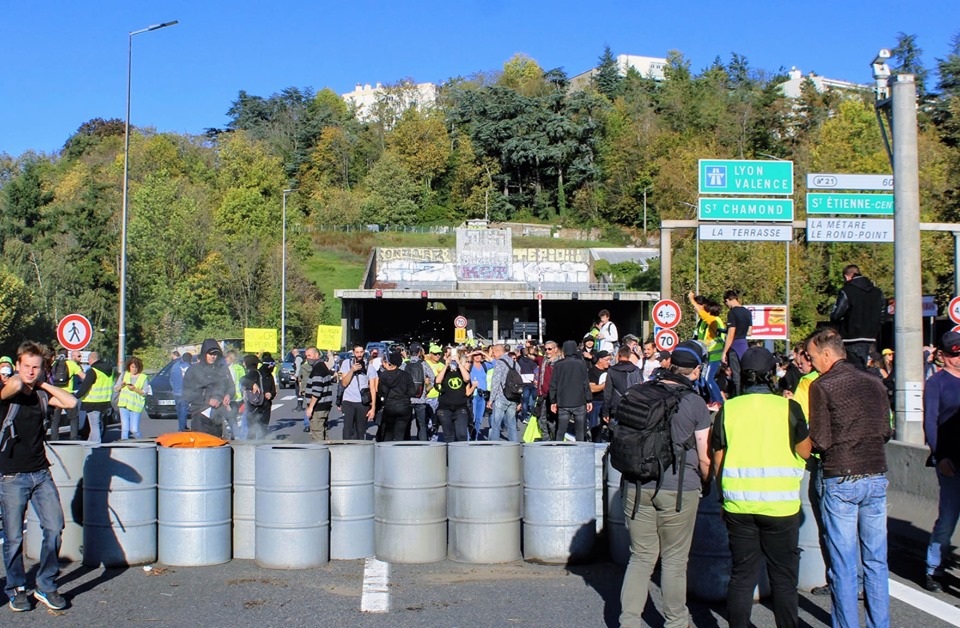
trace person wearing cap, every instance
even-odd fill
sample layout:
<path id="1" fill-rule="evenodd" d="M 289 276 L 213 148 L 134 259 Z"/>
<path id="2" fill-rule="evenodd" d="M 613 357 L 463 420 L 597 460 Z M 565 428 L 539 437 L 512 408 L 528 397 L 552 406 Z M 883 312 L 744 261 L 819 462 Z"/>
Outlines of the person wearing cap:
<path id="1" fill-rule="evenodd" d="M 426 365 L 433 371 L 434 379 L 434 387 L 430 389 L 427 395 L 426 402 L 429 409 L 427 413 L 427 420 L 429 429 L 431 434 L 435 434 L 440 427 L 439 422 L 436 418 L 438 407 L 438 400 L 440 392 L 436 385 L 436 377 L 445 365 L 442 361 L 443 351 L 442 347 L 434 343 L 430 343 L 425 360 Z"/>
<path id="2" fill-rule="evenodd" d="M 695 341 L 683 341 L 674 349 L 671 369 L 660 372 L 654 382 L 640 385 L 679 387 L 684 391 L 670 424 L 672 443 L 692 443 L 691 447 L 685 447 L 682 459 L 664 471 L 658 491 L 656 481 L 640 483 L 639 493 L 635 482 L 625 482 L 623 508 L 630 538 L 630 557 L 624 577 L 621 593 L 622 612 L 619 619 L 623 628 L 647 626 L 642 616 L 648 597 L 650 579 L 659 558 L 661 566 L 662 611 L 666 626 L 679 628 L 691 625 L 686 605 L 687 583 L 687 566 L 699 504 L 697 496 L 710 475 L 709 449 L 711 417 L 704 400 L 695 393 L 695 385 L 705 358 L 702 347 Z"/>
<path id="3" fill-rule="evenodd" d="M 796 626 L 798 622 L 798 602 L 800 502 L 800 485 L 812 447 L 807 424 L 800 405 L 777 394 L 773 383 L 777 360 L 766 348 L 751 347 L 741 357 L 742 394 L 726 402 L 715 417 L 712 435 L 713 471 L 718 481 L 732 560 L 732 569 L 727 596 L 727 611 L 730 628 L 747 628 L 750 624 L 754 590 L 757 584 L 762 558 L 766 563 L 773 596 L 773 609 L 777 627 Z"/>
<path id="4" fill-rule="evenodd" d="M 383 369 L 378 379 L 378 390 L 383 400 L 381 417 L 376 436 L 378 442 L 403 441 L 412 415 L 411 397 L 415 395 L 415 385 L 410 374 L 399 367 L 403 366 L 403 357 L 400 351 L 392 351 L 387 354 L 386 359 L 383 363 Z"/>
<path id="5" fill-rule="evenodd" d="M 859 626 L 857 566 L 862 561 L 864 595 L 868 626 L 885 626 L 889 624 L 889 589 L 887 555 L 886 459 L 885 445 L 892 435 L 889 406 L 886 390 L 881 380 L 847 359 L 844 339 L 835 329 L 823 329 L 814 333 L 807 342 L 807 352 L 820 376 L 811 384 L 809 426 L 814 451 L 820 454 L 822 469 L 822 496 L 821 505 L 830 570 L 829 582 L 835 626 Z"/>
<path id="6" fill-rule="evenodd" d="M 932 531 L 927 549 L 925 588 L 936 593 L 943 590 L 939 579 L 944 576 L 943 560 L 950 550 L 950 541 L 960 516 L 960 333 L 948 331 L 940 338 L 939 351 L 943 364 L 942 370 L 927 379 L 923 395 L 925 441 L 931 452 L 928 464 L 935 467 L 940 490 L 938 516 Z"/>
<path id="7" fill-rule="evenodd" d="M 596 362 L 588 367 L 588 380 L 591 393 L 592 408 L 587 414 L 587 424 L 591 441 L 599 442 L 603 424 L 600 419 L 602 415 L 604 403 L 603 393 L 608 375 L 612 356 L 605 350 L 601 350 L 595 353 Z"/>
<path id="8" fill-rule="evenodd" d="M 188 404 L 192 430 L 220 437 L 226 432 L 233 432 L 231 406 L 235 390 L 233 380 L 222 358 L 222 351 L 216 339 L 208 338 L 202 342 L 199 360 L 191 365 L 184 374 L 183 395 Z"/>

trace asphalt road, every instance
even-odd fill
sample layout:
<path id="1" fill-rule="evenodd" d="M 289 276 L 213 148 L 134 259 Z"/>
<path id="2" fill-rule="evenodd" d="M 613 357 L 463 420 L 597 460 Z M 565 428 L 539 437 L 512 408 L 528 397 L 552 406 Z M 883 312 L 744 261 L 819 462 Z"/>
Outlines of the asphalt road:
<path id="1" fill-rule="evenodd" d="M 472 565 L 447 561 L 423 565 L 385 564 L 375 560 L 335 561 L 317 569 L 286 571 L 261 569 L 251 560 L 237 560 L 213 567 L 185 568 L 160 565 L 122 569 L 90 569 L 75 563 L 63 565 L 59 588 L 71 604 L 65 611 L 49 611 L 42 606 L 24 614 L 0 608 L 2 626 L 115 626 L 119 625 L 288 627 L 326 625 L 357 626 L 491 626 L 617 626 L 623 568 L 608 561 L 599 552 L 595 563 L 555 567 L 519 561 L 501 565 Z M 952 570 L 947 593 L 933 596 L 918 588 L 924 548 L 891 540 L 891 625 L 910 628 L 960 625 L 960 577 Z M 303 432 L 301 414 L 293 412 L 295 401 L 289 391 L 281 391 L 274 409 L 270 435 L 289 442 L 308 442 L 310 435 Z M 830 626 L 830 598 L 800 593 L 801 626 Z M 723 605 L 688 601 L 693 626 L 726 626 Z M 656 577 L 644 618 L 650 626 L 663 626 Z M 177 428 L 175 420 L 154 421 L 144 417 L 143 432 L 148 438 Z M 775 625 L 768 600 L 755 605 L 752 622 L 761 628 Z M 339 437 L 339 422 L 334 421 L 331 438 Z M 112 428 L 108 440 L 115 437 L 117 428 Z"/>

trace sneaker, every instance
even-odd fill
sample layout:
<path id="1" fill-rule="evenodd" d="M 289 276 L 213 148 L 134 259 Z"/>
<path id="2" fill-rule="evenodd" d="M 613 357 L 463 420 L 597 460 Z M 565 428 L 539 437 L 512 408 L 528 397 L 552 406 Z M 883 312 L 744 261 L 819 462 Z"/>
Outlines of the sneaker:
<path id="1" fill-rule="evenodd" d="M 47 592 L 43 592 L 38 589 L 34 591 L 34 597 L 39 601 L 43 603 L 52 610 L 61 610 L 66 608 L 66 601 L 57 591 Z"/>
<path id="2" fill-rule="evenodd" d="M 936 580 L 934 576 L 928 574 L 925 579 L 924 588 L 928 591 L 932 592 L 939 593 L 943 592 L 943 588 L 941 584 Z"/>
<path id="3" fill-rule="evenodd" d="M 824 585 L 822 586 L 815 587 L 811 590 L 811 594 L 815 596 L 830 596 L 830 590 L 829 585 Z"/>
<path id="4" fill-rule="evenodd" d="M 311 431 L 309 426 L 307 426 L 303 428 L 303 432 L 305 433 L 309 433 Z"/>
<path id="5" fill-rule="evenodd" d="M 20 612 L 29 611 L 31 607 L 24 587 L 20 587 L 15 590 L 15 594 L 9 601 L 9 607 L 15 612 Z"/>

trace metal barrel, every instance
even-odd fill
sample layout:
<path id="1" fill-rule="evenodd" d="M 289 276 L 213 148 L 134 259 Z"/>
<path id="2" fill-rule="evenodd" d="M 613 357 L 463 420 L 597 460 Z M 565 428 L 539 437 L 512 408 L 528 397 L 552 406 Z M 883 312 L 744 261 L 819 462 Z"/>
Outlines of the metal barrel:
<path id="1" fill-rule="evenodd" d="M 225 445 L 218 447 L 188 448 L 159 447 L 158 453 L 158 558 L 161 563 L 177 566 L 206 566 L 229 562 L 231 558 L 232 507 L 231 502 L 232 449 Z"/>
<path id="2" fill-rule="evenodd" d="M 329 450 L 325 445 L 317 444 L 290 445 L 275 444 L 257 446 L 255 455 L 256 477 L 255 517 L 255 558 L 258 566 L 276 569 L 301 569 L 321 566 L 329 561 Z"/>
<path id="3" fill-rule="evenodd" d="M 235 440 L 230 443 L 233 453 L 233 559 L 255 559 L 255 504 L 256 490 L 255 486 L 256 470 L 255 459 L 256 447 L 269 444 L 276 444 L 277 440 Z"/>
<path id="4" fill-rule="evenodd" d="M 375 554 L 374 527 L 374 487 L 375 441 L 340 440 L 323 443 L 329 448 L 330 462 L 330 558 L 334 560 L 347 560 L 371 557 Z"/>
<path id="5" fill-rule="evenodd" d="M 87 566 L 118 567 L 156 562 L 157 556 L 157 445 L 150 443 L 109 443 L 91 447 L 84 464 L 83 483 L 83 564 Z"/>
<path id="6" fill-rule="evenodd" d="M 800 553 L 798 587 L 799 589 L 808 591 L 816 587 L 826 585 L 826 569 L 821 544 L 820 531 L 813 502 L 819 502 L 814 485 L 816 471 L 810 472 L 814 465 L 818 465 L 820 461 L 811 458 L 802 480 L 800 489 L 801 507 L 801 521 L 799 531 L 799 543 Z"/>
<path id="7" fill-rule="evenodd" d="M 604 471 L 604 462 L 608 448 L 609 443 L 594 443 L 595 498 L 596 531 L 599 536 L 604 530 L 605 521 L 604 512 L 604 479 L 605 475 Z"/>
<path id="8" fill-rule="evenodd" d="M 502 563 L 521 559 L 521 518 L 522 512 L 521 443 L 472 441 L 448 444 L 448 473 L 449 559 L 469 563 Z"/>
<path id="9" fill-rule="evenodd" d="M 593 443 L 567 442 L 536 442 L 523 444 L 524 509 L 523 526 L 523 543 L 524 559 L 548 563 L 570 563 L 585 560 L 590 556 L 596 539 L 596 525 L 594 449 Z"/>
<path id="10" fill-rule="evenodd" d="M 623 503 L 624 498 L 621 484 L 622 476 L 621 472 L 612 466 L 611 459 L 607 455 L 606 466 L 606 493 L 605 497 L 606 509 L 605 527 L 610 557 L 615 564 L 625 565 L 629 562 L 630 554 L 630 540 L 626 522 Z"/>
<path id="11" fill-rule="evenodd" d="M 401 441 L 397 442 L 381 442 L 376 445 L 375 484 L 375 554 L 379 560 L 395 563 L 425 563 L 443 561 L 447 554 L 447 487 L 446 444 L 437 442 Z"/>
<path id="12" fill-rule="evenodd" d="M 83 536 L 83 470 L 85 461 L 90 449 L 89 443 L 74 441 L 52 441 L 46 443 L 46 456 L 51 465 L 49 469 L 54 483 L 58 491 L 65 524 L 61 537 L 61 547 L 59 556 L 60 562 L 73 562 L 82 560 Z M 27 525 L 24 543 L 26 556 L 33 560 L 39 560 L 42 543 L 42 531 L 35 511 L 32 507 L 27 509 Z"/>

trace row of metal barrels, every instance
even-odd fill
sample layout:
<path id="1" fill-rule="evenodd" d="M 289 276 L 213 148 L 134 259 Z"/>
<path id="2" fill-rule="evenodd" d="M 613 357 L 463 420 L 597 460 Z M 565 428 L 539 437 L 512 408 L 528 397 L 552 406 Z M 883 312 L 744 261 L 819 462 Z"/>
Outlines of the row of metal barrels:
<path id="1" fill-rule="evenodd" d="M 236 558 L 255 559 L 260 566 L 281 569 L 310 568 L 335 560 L 375 557 L 392 563 L 426 563 L 448 559 L 471 563 L 502 563 L 521 559 L 562 564 L 588 560 L 596 555 L 598 533 L 606 534 L 610 558 L 623 565 L 629 559 L 629 539 L 621 501 L 620 474 L 608 464 L 605 446 L 586 443 L 409 442 L 335 441 L 313 445 L 295 445 L 272 441 L 241 441 L 219 448 L 158 448 L 152 442 L 92 445 L 67 441 L 50 443 L 47 448 L 66 519 L 60 558 L 93 566 L 124 566 L 155 562 L 178 566 L 214 565 Z M 722 598 L 730 565 L 723 525 L 713 498 L 701 502 L 691 561 L 691 590 L 703 599 Z M 28 513 L 26 551 L 30 558 L 38 557 L 42 532 L 32 510 Z"/>

